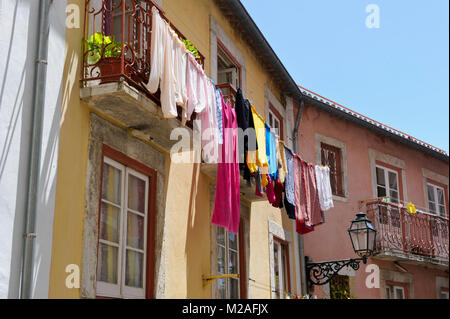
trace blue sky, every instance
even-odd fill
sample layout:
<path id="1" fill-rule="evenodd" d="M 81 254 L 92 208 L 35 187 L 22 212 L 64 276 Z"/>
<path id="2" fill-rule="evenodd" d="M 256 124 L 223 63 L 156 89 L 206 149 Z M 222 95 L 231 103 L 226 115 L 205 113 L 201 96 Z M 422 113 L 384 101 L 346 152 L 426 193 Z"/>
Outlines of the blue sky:
<path id="1" fill-rule="evenodd" d="M 449 0 L 414 1 L 410 0 L 373 0 L 369 1 L 355 0 L 281 0 L 276 2 L 267 0 L 240 0 L 244 5 L 294 80 L 302 86 L 376 120 L 449 152 Z M 370 4 L 376 4 L 380 11 L 379 28 L 366 28 L 367 15 L 366 6 Z"/>

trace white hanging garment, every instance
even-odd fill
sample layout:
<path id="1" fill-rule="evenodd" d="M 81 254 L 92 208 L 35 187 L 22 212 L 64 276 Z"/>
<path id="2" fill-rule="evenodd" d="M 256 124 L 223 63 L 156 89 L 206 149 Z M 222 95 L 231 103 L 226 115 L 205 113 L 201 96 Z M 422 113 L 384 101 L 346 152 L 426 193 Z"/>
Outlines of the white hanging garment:
<path id="1" fill-rule="evenodd" d="M 315 168 L 316 184 L 317 184 L 319 200 L 320 206 L 322 211 L 328 210 L 334 206 L 333 202 L 331 185 L 330 178 L 330 170 L 328 166 L 320 166 L 316 165 Z"/>
<path id="2" fill-rule="evenodd" d="M 187 101 L 186 73 L 187 67 L 187 52 L 185 44 L 180 40 L 177 35 L 175 41 L 176 45 L 174 59 L 174 70 L 176 82 L 176 92 L 175 90 L 176 98 L 176 104 L 182 107 L 185 108 Z"/>
<path id="3" fill-rule="evenodd" d="M 165 44 L 164 70 L 161 85 L 161 95 L 160 99 L 162 112 L 165 118 L 174 118 L 178 115 L 177 111 L 176 102 L 176 89 L 175 64 L 174 58 L 175 54 L 177 36 L 175 32 L 165 22 L 165 24 L 168 29 Z"/>
<path id="4" fill-rule="evenodd" d="M 188 54 L 187 57 L 186 80 L 187 94 L 188 99 L 186 111 L 183 115 L 182 125 L 184 125 L 186 121 L 190 120 L 193 112 L 194 112 L 195 106 L 198 102 L 197 95 L 198 90 L 197 87 L 197 79 L 198 73 L 196 65 L 194 58 L 191 54 Z"/>
<path id="5" fill-rule="evenodd" d="M 204 111 L 200 115 L 201 119 L 202 135 L 202 140 L 203 158 L 205 162 L 210 163 L 217 163 L 219 154 L 218 131 L 217 119 L 216 114 L 216 106 L 215 89 L 212 83 L 206 76 L 204 82 L 206 98 L 206 103 Z"/>
<path id="6" fill-rule="evenodd" d="M 208 80 L 206 76 L 203 71 L 202 69 L 198 70 L 199 73 L 197 77 L 197 103 L 195 106 L 194 111 L 197 113 L 202 113 L 205 108 L 207 103 L 207 99 L 206 82 Z"/>
<path id="7" fill-rule="evenodd" d="M 165 22 L 161 17 L 158 10 L 154 5 L 152 8 L 152 25 L 151 48 L 151 54 L 149 82 L 145 86 L 150 93 L 154 93 L 157 91 L 161 80 L 162 82 L 164 67 L 165 47 L 168 27 Z"/>

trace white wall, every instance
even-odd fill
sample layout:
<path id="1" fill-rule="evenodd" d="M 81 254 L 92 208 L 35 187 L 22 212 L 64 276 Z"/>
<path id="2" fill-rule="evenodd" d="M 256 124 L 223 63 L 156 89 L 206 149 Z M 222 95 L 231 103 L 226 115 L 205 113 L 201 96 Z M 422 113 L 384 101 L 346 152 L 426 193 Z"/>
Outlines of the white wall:
<path id="1" fill-rule="evenodd" d="M 19 294 L 19 284 L 23 238 L 23 224 L 26 202 L 28 155 L 30 143 L 31 107 L 39 1 L 35 0 L 0 0 L 0 183 L 0 298 L 17 298 Z M 50 13 L 49 53 L 47 75 L 42 148 L 40 171 L 41 175 L 38 198 L 38 215 L 36 223 L 37 237 L 35 241 L 35 264 L 33 286 L 33 298 L 48 298 L 48 293 L 55 189 L 60 117 L 62 74 L 64 64 L 66 0 L 52 0 Z"/>

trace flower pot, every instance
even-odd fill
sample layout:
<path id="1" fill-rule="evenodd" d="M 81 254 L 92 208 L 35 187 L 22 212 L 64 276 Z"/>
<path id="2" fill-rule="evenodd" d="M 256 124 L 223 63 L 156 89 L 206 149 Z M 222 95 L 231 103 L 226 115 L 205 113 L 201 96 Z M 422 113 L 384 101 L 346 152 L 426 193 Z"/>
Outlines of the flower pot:
<path id="1" fill-rule="evenodd" d="M 103 58 L 98 62 L 98 66 L 100 70 L 101 80 L 100 84 L 112 82 L 117 82 L 120 80 L 121 72 L 121 57 L 105 57 L 107 58 Z"/>
<path id="2" fill-rule="evenodd" d="M 128 77 L 138 84 L 143 81 L 145 82 L 145 78 L 141 75 L 133 71 L 131 65 L 125 66 L 124 74 L 122 74 L 121 69 L 121 57 L 107 57 L 102 59 L 98 62 L 98 66 L 100 70 L 101 80 L 100 84 L 120 81 L 121 75 L 126 75 Z"/>

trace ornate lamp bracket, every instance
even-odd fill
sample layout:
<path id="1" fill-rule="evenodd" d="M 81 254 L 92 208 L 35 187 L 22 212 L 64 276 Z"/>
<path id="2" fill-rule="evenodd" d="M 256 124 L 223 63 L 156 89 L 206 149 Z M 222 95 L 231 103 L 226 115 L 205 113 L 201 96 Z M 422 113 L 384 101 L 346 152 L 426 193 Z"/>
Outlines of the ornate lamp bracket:
<path id="1" fill-rule="evenodd" d="M 359 269 L 361 260 L 365 265 L 367 261 L 366 256 L 361 258 L 340 260 L 315 263 L 309 262 L 306 263 L 306 274 L 310 288 L 313 285 L 324 285 L 328 283 L 343 267 L 350 267 L 355 270 Z"/>

